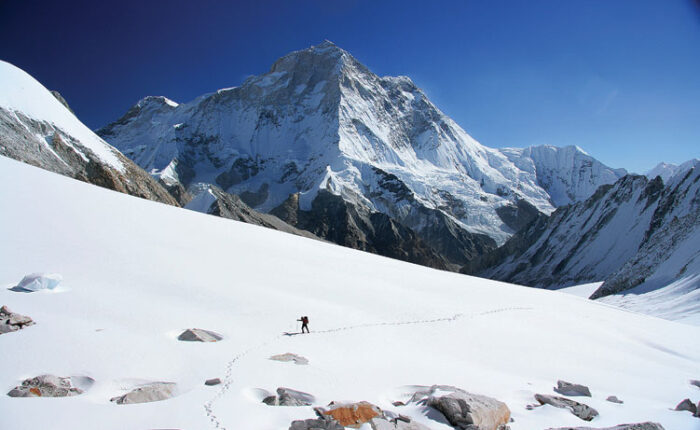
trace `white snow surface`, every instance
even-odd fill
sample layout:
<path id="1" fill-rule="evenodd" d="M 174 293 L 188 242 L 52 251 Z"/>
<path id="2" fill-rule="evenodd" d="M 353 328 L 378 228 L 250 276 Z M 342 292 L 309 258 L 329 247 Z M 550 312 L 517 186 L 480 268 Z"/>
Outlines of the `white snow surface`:
<path id="1" fill-rule="evenodd" d="M 76 139 L 103 161 L 118 171 L 123 171 L 124 167 L 113 148 L 86 126 L 71 112 L 63 105 L 40 83 L 26 72 L 9 63 L 0 60 L 0 107 L 22 114 L 38 121 L 47 121 L 68 135 Z M 22 122 L 19 116 L 18 121 Z"/>
<path id="2" fill-rule="evenodd" d="M 10 288 L 27 273 L 40 270 L 62 273 L 67 291 L 51 294 L 23 294 L 0 288 L 0 303 L 34 319 L 36 325 L 0 336 L 0 388 L 6 392 L 26 378 L 45 373 L 95 378 L 95 384 L 83 395 L 67 398 L 11 398 L 0 394 L 0 414 L 3 429 L 105 429 L 147 428 L 283 430 L 295 419 L 313 418 L 312 407 L 270 407 L 261 403 L 260 391 L 286 387 L 313 394 L 321 406 L 333 400 L 366 400 L 388 410 L 410 415 L 433 430 L 449 430 L 418 407 L 393 407 L 391 401 L 406 399 L 407 385 L 450 384 L 506 402 L 513 413 L 512 430 L 570 426 L 606 427 L 625 422 L 658 421 L 668 429 L 698 429 L 698 420 L 689 413 L 670 410 L 684 398 L 698 399 L 700 392 L 687 381 L 700 378 L 700 328 L 626 311 L 571 295 L 516 286 L 422 267 L 354 250 L 160 204 L 99 188 L 0 157 L 0 200 L 5 208 L 50 207 L 51 211 L 3 210 L 0 214 L 0 283 Z M 535 393 L 550 393 L 558 379 L 589 385 L 594 397 L 581 399 L 601 413 L 590 424 L 550 405 L 527 411 Z M 150 381 L 177 382 L 179 395 L 169 400 L 139 405 L 115 405 L 108 400 L 135 385 Z M 178 342 L 175 337 L 185 328 L 201 328 L 222 333 L 224 340 L 214 343 Z M 306 356 L 310 364 L 302 366 L 269 360 L 269 356 L 288 352 Z M 286 336 L 282 332 L 295 332 L 299 315 L 309 315 L 311 334 Z M 225 384 L 206 388 L 204 379 L 221 377 Z M 626 401 L 621 406 L 603 400 L 613 394 Z"/>

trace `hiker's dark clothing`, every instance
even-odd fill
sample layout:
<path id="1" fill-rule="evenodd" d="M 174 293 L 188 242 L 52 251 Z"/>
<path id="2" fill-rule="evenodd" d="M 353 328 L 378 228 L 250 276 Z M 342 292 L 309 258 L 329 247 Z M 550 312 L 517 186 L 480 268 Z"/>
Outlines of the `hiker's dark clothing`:
<path id="1" fill-rule="evenodd" d="M 303 334 L 305 329 L 307 333 L 310 333 L 308 326 L 309 319 L 305 316 L 301 317 L 303 318 L 297 320 L 302 322 L 302 327 L 301 331 Z"/>

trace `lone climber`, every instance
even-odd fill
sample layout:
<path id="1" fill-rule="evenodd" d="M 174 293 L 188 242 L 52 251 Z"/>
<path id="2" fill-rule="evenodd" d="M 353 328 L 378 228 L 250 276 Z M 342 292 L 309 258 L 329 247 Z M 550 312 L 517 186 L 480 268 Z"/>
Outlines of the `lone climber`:
<path id="1" fill-rule="evenodd" d="M 302 321 L 302 327 L 301 332 L 304 333 L 304 329 L 306 329 L 306 333 L 310 333 L 308 326 L 309 320 L 310 319 L 306 316 L 302 316 L 301 318 L 296 321 Z"/>

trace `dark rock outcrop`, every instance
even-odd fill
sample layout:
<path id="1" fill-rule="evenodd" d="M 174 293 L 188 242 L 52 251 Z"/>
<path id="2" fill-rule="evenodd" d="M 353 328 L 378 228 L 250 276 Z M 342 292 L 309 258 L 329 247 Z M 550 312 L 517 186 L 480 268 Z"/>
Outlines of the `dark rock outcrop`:
<path id="1" fill-rule="evenodd" d="M 410 262 L 440 269 L 448 269 L 451 263 L 411 229 L 397 222 L 384 213 L 371 212 L 347 202 L 341 197 L 322 189 L 314 200 L 308 212 L 299 208 L 299 195 L 292 194 L 284 203 L 270 212 L 284 221 L 298 228 L 309 231 L 317 236 L 340 245 Z"/>
<path id="2" fill-rule="evenodd" d="M 695 415 L 697 414 L 698 410 L 697 406 L 689 399 L 685 399 L 679 403 L 674 409 L 674 410 L 679 411 L 688 411 Z"/>
<path id="3" fill-rule="evenodd" d="M 219 378 L 213 378 L 205 381 L 205 385 L 208 386 L 213 386 L 221 384 L 221 379 Z"/>
<path id="4" fill-rule="evenodd" d="M 206 342 L 216 342 L 221 340 L 224 338 L 219 334 L 211 331 L 195 328 L 187 329 L 178 336 L 178 340 L 183 341 Z"/>
<path id="5" fill-rule="evenodd" d="M 0 334 L 8 333 L 20 330 L 28 326 L 35 324 L 31 318 L 11 311 L 7 306 L 2 306 L 0 309 Z"/>
<path id="6" fill-rule="evenodd" d="M 292 422 L 288 430 L 344 430 L 344 427 L 337 422 L 336 420 L 328 418 L 327 419 L 320 418 L 316 419 L 297 420 Z"/>
<path id="7" fill-rule="evenodd" d="M 307 406 L 312 405 L 315 400 L 314 396 L 310 394 L 287 388 L 281 387 L 276 389 L 277 395 L 274 395 L 264 398 L 262 402 L 270 406 Z"/>
<path id="8" fill-rule="evenodd" d="M 624 402 L 613 395 L 606 397 L 606 401 L 613 402 L 611 403 L 623 404 Z"/>
<path id="9" fill-rule="evenodd" d="M 661 424 L 652 422 L 645 422 L 641 423 L 625 424 L 620 424 L 613 427 L 600 428 L 584 427 L 569 427 L 551 428 L 546 430 L 665 430 Z"/>
<path id="10" fill-rule="evenodd" d="M 597 411 L 589 406 L 566 398 L 548 395 L 536 394 L 535 398 L 539 403 L 543 405 L 547 404 L 558 408 L 567 409 L 574 415 L 586 421 L 590 421 L 598 415 Z"/>
<path id="11" fill-rule="evenodd" d="M 554 391 L 560 394 L 567 396 L 584 396 L 591 397 L 590 389 L 586 386 L 578 384 L 574 384 L 564 381 L 559 380 L 557 383 L 557 387 L 554 388 Z"/>

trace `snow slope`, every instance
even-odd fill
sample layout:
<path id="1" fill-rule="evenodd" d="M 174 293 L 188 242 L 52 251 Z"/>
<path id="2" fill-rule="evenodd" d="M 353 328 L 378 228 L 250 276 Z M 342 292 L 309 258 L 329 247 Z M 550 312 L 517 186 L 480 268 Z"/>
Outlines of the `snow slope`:
<path id="1" fill-rule="evenodd" d="M 41 121 L 47 121 L 65 133 L 75 138 L 99 157 L 102 161 L 118 171 L 123 171 L 123 165 L 112 147 L 106 143 L 85 125 L 53 95 L 37 81 L 27 73 L 11 64 L 0 60 L 0 108 L 8 110 L 13 113 L 18 113 L 26 118 Z M 17 117 L 18 122 L 26 122 L 21 118 Z"/>
<path id="2" fill-rule="evenodd" d="M 589 385 L 594 398 L 583 400 L 601 413 L 590 425 L 601 427 L 624 422 L 659 421 L 668 429 L 698 429 L 698 420 L 688 413 L 669 410 L 687 396 L 697 402 L 700 391 L 687 382 L 700 376 L 699 328 L 625 311 L 558 292 L 531 289 L 422 267 L 312 240 L 143 200 L 95 187 L 0 157 L 0 238 L 0 285 L 12 287 L 27 273 L 42 271 L 62 273 L 61 291 L 25 294 L 0 288 L 0 303 L 35 319 L 36 325 L 0 337 L 0 388 L 6 392 L 24 379 L 43 373 L 90 376 L 97 382 L 86 394 L 66 399 L 0 397 L 1 427 L 20 430 L 41 428 L 76 429 L 174 428 L 287 429 L 291 420 L 314 417 L 310 407 L 270 407 L 261 403 L 258 388 L 271 391 L 282 385 L 314 394 L 320 406 L 332 400 L 367 400 L 387 409 L 411 415 L 434 430 L 450 428 L 415 408 L 391 406 L 409 384 L 451 384 L 505 401 L 514 414 L 513 430 L 588 425 L 567 412 L 547 406 L 528 411 L 534 392 L 550 393 L 558 378 Z M 138 381 L 177 381 L 181 393 L 171 400 L 139 405 L 116 405 L 108 401 Z M 189 326 L 213 330 L 226 336 L 222 342 L 205 344 L 183 343 L 174 338 Z M 267 357 L 289 351 L 309 358 L 308 366 L 270 361 Z M 287 337 L 282 332 L 295 330 L 295 318 L 309 314 L 312 334 Z M 223 386 L 205 387 L 205 378 L 224 377 Z M 603 400 L 612 393 L 626 402 L 621 406 Z"/>

